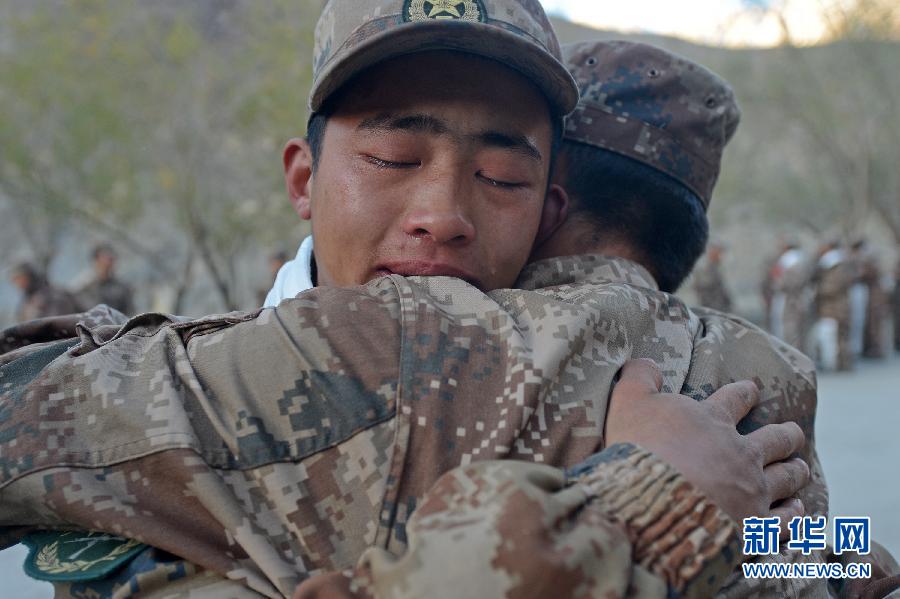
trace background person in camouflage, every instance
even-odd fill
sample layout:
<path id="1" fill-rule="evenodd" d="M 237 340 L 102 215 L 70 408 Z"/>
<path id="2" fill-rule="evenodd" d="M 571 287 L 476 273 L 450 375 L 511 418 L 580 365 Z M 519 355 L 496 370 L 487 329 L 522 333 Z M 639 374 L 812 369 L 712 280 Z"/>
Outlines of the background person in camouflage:
<path id="1" fill-rule="evenodd" d="M 815 325 L 814 335 L 819 361 L 826 370 L 848 371 L 853 369 L 854 363 L 850 334 L 851 325 L 850 289 L 856 277 L 856 272 L 839 241 L 833 240 L 823 244 L 820 248 L 812 279 L 815 290 L 815 307 L 817 321 Z"/>
<path id="2" fill-rule="evenodd" d="M 894 287 L 892 297 L 893 318 L 894 328 L 894 346 L 897 351 L 900 351 L 900 260 L 899 258 L 894 270 Z"/>
<path id="3" fill-rule="evenodd" d="M 105 304 L 127 315 L 134 314 L 132 289 L 119 279 L 116 274 L 117 255 L 113 247 L 107 244 L 99 244 L 92 251 L 94 278 L 75 293 L 80 303 L 86 307 L 102 304 Z"/>
<path id="4" fill-rule="evenodd" d="M 814 266 L 808 257 L 793 240 L 785 239 L 781 245 L 780 252 L 770 272 L 772 280 L 773 295 L 769 315 L 770 329 L 773 334 L 795 348 L 805 349 L 807 345 L 806 340 L 811 324 L 812 299 L 809 288 Z"/>
<path id="5" fill-rule="evenodd" d="M 687 362 L 670 362 L 669 352 L 676 348 L 688 349 L 691 336 L 684 322 L 688 317 L 667 300 L 651 299 L 646 314 L 603 315 L 603 300 L 591 302 L 585 294 L 589 286 L 581 286 L 579 279 L 594 280 L 594 287 L 614 295 L 617 290 L 624 305 L 633 305 L 641 296 L 648 277 L 637 267 L 621 266 L 601 260 L 566 266 L 564 263 L 536 269 L 538 279 L 562 273 L 564 278 L 552 295 L 560 298 L 554 301 L 545 293 L 532 292 L 532 305 L 538 310 L 532 314 L 530 310 L 522 311 L 522 291 L 507 298 L 500 296 L 506 307 L 498 310 L 493 299 L 487 299 L 464 282 L 449 279 L 434 280 L 437 287 L 429 292 L 431 280 L 421 279 L 423 292 L 405 282 L 404 278 L 379 279 L 368 288 L 374 291 L 375 304 L 364 301 L 365 294 L 349 301 L 350 296 L 326 297 L 317 301 L 314 295 L 328 296 L 341 290 L 320 288 L 302 300 L 304 314 L 291 315 L 300 306 L 287 301 L 279 307 L 282 313 L 272 319 L 272 310 L 250 315 L 210 318 L 203 321 L 185 322 L 160 320 L 150 315 L 133 320 L 125 329 L 84 330 L 92 341 L 78 350 L 81 358 L 87 358 L 89 362 L 101 356 L 90 347 L 93 343 L 102 344 L 104 357 L 112 354 L 125 358 L 128 355 L 142 355 L 141 365 L 127 365 L 124 367 L 137 375 L 112 392 L 117 395 L 123 391 L 130 398 L 129 402 L 119 402 L 107 396 L 107 401 L 97 398 L 101 405 L 111 400 L 118 410 L 94 412 L 83 404 L 84 421 L 67 423 L 66 427 L 89 424 L 91 417 L 122 418 L 122 424 L 133 420 L 125 412 L 134 399 L 146 392 L 141 389 L 149 380 L 143 378 L 141 371 L 154 380 L 161 366 L 176 356 L 176 362 L 185 358 L 194 365 L 177 376 L 180 382 L 174 386 L 165 385 L 164 409 L 159 415 L 168 414 L 161 421 L 154 422 L 154 436 L 148 440 L 157 452 L 152 455 L 162 459 L 167 443 L 182 438 L 196 451 L 210 441 L 209 448 L 220 448 L 211 453 L 199 451 L 205 458 L 200 462 L 192 462 L 199 470 L 180 481 L 172 474 L 189 465 L 181 460 L 186 458 L 170 453 L 166 457 L 168 469 L 147 463 L 137 464 L 134 459 L 138 454 L 119 453 L 119 450 L 113 450 L 131 474 L 125 475 L 125 480 L 140 480 L 143 485 L 154 471 L 165 471 L 169 485 L 199 484 L 208 477 L 202 474 L 204 465 L 209 458 L 219 462 L 213 469 L 216 472 L 230 471 L 230 463 L 248 472 L 258 467 L 270 467 L 281 460 L 303 459 L 299 456 L 316 457 L 326 475 L 312 476 L 304 486 L 309 492 L 300 494 L 313 501 L 313 505 L 333 505 L 326 513 L 337 514 L 336 507 L 343 516 L 326 520 L 328 527 L 338 527 L 342 532 L 336 536 L 301 522 L 319 512 L 305 512 L 305 516 L 293 511 L 284 519 L 279 515 L 281 501 L 262 511 L 258 505 L 248 513 L 242 502 L 230 499 L 226 488 L 217 488 L 218 494 L 195 492 L 188 494 L 172 491 L 171 496 L 166 496 L 168 510 L 176 511 L 179 504 L 185 514 L 193 514 L 194 530 L 180 525 L 163 531 L 158 524 L 145 530 L 140 520 L 147 519 L 147 524 L 153 523 L 154 507 L 149 504 L 162 498 L 143 497 L 141 514 L 129 520 L 125 528 L 121 525 L 111 525 L 126 536 L 134 536 L 139 529 L 147 541 L 152 536 L 152 544 L 165 543 L 164 547 L 172 548 L 180 554 L 191 553 L 190 558 L 255 588 L 272 589 L 265 581 L 282 590 L 290 577 L 273 576 L 278 572 L 302 571 L 311 564 L 338 565 L 353 553 L 353 543 L 365 543 L 366 539 L 353 536 L 352 531 L 370 530 L 359 520 L 360 506 L 365 506 L 365 498 L 373 495 L 377 499 L 379 485 L 388 484 L 380 506 L 383 515 L 376 533 L 376 544 L 399 550 L 405 544 L 405 521 L 417 497 L 427 491 L 439 473 L 452 469 L 453 465 L 484 457 L 520 457 L 529 460 L 574 464 L 579 456 L 588 457 L 602 441 L 602 422 L 606 411 L 604 397 L 595 397 L 598 384 L 610 387 L 612 378 L 628 355 L 628 344 L 623 348 L 618 345 L 625 330 L 642 346 L 635 351 L 657 357 L 666 365 L 667 376 L 678 376 Z M 649 544 L 640 563 L 634 566 L 651 568 L 656 582 L 649 583 L 647 590 L 665 591 L 666 587 L 684 590 L 697 581 L 714 586 L 734 559 L 733 547 L 726 550 L 723 543 L 728 543 L 727 527 L 722 527 L 720 517 L 702 516 L 706 523 L 720 522 L 702 532 L 692 526 L 683 529 L 694 545 L 686 554 L 681 551 L 658 553 L 663 546 L 672 547 L 671 540 L 660 542 L 659 549 L 654 541 Z M 272 340 L 309 339 L 310 335 L 303 335 L 304 328 L 308 332 L 317 331 L 316 336 L 323 341 L 329 337 L 333 350 L 316 352 L 326 363 L 340 356 L 340 362 L 355 357 L 365 361 L 366 367 L 352 369 L 355 374 L 348 381 L 339 362 L 327 367 L 324 363 L 311 367 L 310 376 L 297 379 L 298 370 L 294 364 L 282 373 L 293 382 L 284 387 L 270 360 L 261 369 L 251 362 L 277 351 L 277 355 L 297 355 L 296 353 L 278 349 Z M 233 513 L 244 515 L 235 522 L 233 516 L 224 518 L 233 522 L 224 529 L 233 531 L 223 541 L 228 545 L 233 537 L 248 557 L 235 569 L 227 558 L 229 552 L 234 555 L 235 547 L 224 553 L 209 552 L 209 539 L 216 539 L 216 533 L 195 537 L 197 525 L 204 519 L 197 519 L 197 501 L 213 503 L 199 513 L 208 512 L 213 505 L 219 505 L 214 511 L 220 517 L 228 512 L 222 506 L 231 505 Z M 339 504 L 325 499 L 332 494 L 327 491 L 335 482 L 331 473 L 335 472 L 335 463 L 325 458 L 325 453 L 334 454 L 342 451 L 359 456 L 353 445 L 362 444 L 364 461 L 380 466 L 368 477 L 369 481 L 343 480 L 337 485 L 345 489 Z M 399 322 L 404 327 L 422 325 L 427 328 L 421 331 L 402 330 L 399 338 L 411 340 L 394 346 L 390 341 L 390 327 L 383 329 L 374 325 L 380 315 L 389 319 L 384 324 L 397 323 L 395 307 L 384 312 L 368 310 L 388 299 L 387 306 L 393 305 L 391 285 L 401 285 L 411 302 L 400 302 L 400 315 L 412 308 Z M 784 488 L 782 482 L 794 477 L 796 482 L 804 480 L 803 470 L 785 478 L 783 469 L 795 466 L 784 465 L 772 475 L 779 483 L 762 483 L 755 501 L 760 502 L 754 512 L 767 509 L 772 500 L 793 493 L 794 488 Z M 404 381 L 398 385 L 391 385 L 381 375 L 372 379 L 365 372 L 378 373 L 379 365 L 373 361 L 398 359 L 397 356 L 379 355 L 378 351 L 365 350 L 377 347 L 383 355 L 385 346 L 399 353 L 402 346 L 413 353 L 398 358 L 403 365 Z M 577 348 L 582 344 L 577 341 L 582 336 L 587 346 L 596 346 L 599 354 L 582 363 L 575 371 L 568 371 L 569 365 L 554 361 L 553 356 L 562 356 L 572 342 Z M 48 466 L 48 463 L 16 462 L 10 453 L 13 476 L 25 475 L 8 487 L 6 496 L 15 498 L 17 493 L 28 493 L 28 472 Z M 251 527 L 244 534 L 231 527 L 247 517 L 250 523 L 270 521 L 273 516 L 295 534 L 272 533 L 271 525 L 266 526 L 268 534 L 263 540 Z M 340 330 L 349 325 L 348 315 L 352 314 L 373 327 L 371 345 L 356 332 L 345 337 Z M 243 393 L 261 393 L 260 400 L 274 389 L 289 390 L 282 399 L 289 400 L 279 408 L 279 415 L 268 409 L 272 402 L 259 401 Z M 746 472 L 747 464 L 742 460 L 722 460 L 723 453 L 717 452 L 715 462 L 733 467 L 718 471 L 720 482 L 737 472 Z M 190 406 L 187 420 L 168 411 L 186 404 L 174 399 L 190 389 L 201 394 L 197 404 L 185 397 Z M 735 437 L 731 442 L 738 445 L 748 441 L 737 436 L 732 426 L 703 427 L 704 418 L 687 419 L 693 425 L 710 432 L 717 430 Z M 513 393 L 507 400 L 485 406 L 480 401 L 474 405 L 453 405 L 453 397 L 478 398 L 491 395 L 500 399 Z M 105 480 L 119 479 L 111 470 L 100 479 L 83 470 L 89 477 L 74 484 L 86 490 L 85 484 L 97 490 L 104 486 Z M 297 546 L 290 552 L 294 559 L 285 565 L 283 552 L 300 538 L 302 546 L 317 546 L 322 542 L 333 549 L 325 552 L 315 551 L 310 553 Z M 227 364 L 235 364 L 228 354 L 237 348 L 233 341 L 240 340 L 242 350 L 250 352 L 237 371 Z M 64 370 L 72 366 L 67 359 L 58 359 L 38 377 L 44 389 L 53 386 L 44 377 L 58 366 Z M 17 406 L 18 416 L 40 404 L 41 392 L 30 394 L 28 400 Z M 225 429 L 203 425 L 184 436 L 194 425 L 189 424 L 204 412 L 207 416 L 201 419 L 225 424 Z M 782 447 L 765 461 L 784 459 L 799 446 L 796 435 L 790 447 Z M 23 375 L 26 379 L 35 373 L 20 362 L 7 371 L 13 379 Z M 84 441 L 76 434 L 56 439 L 48 445 L 40 439 L 38 445 L 47 446 L 70 443 L 76 445 Z M 402 388 L 412 401 L 409 405 L 391 406 L 391 396 Z M 329 409 L 329 396 L 338 402 L 333 405 L 351 407 L 357 400 L 372 406 L 364 410 L 362 404 L 349 412 Z M 573 332 L 560 339 L 555 333 L 560 328 L 552 325 L 554 319 L 564 318 L 567 328 Z M 665 437 L 662 423 L 672 419 L 661 418 L 661 424 L 646 439 L 646 444 Z M 548 301 L 562 302 L 558 306 L 563 309 L 556 318 L 544 311 Z M 54 502 L 57 514 L 66 513 L 65 519 L 78 516 L 70 513 L 67 501 Z M 272 335 L 272 328 L 300 326 L 299 330 L 286 336 Z M 391 455 L 389 472 L 395 476 L 374 476 L 388 463 L 376 457 Z M 258 483 L 229 477 L 228 489 L 248 484 L 255 488 Z M 444 304 L 448 297 L 467 307 L 462 312 L 450 311 L 451 305 Z M 70 372 L 62 388 L 79 396 Z M 291 469 L 274 477 L 284 483 L 299 473 Z M 451 375 L 435 378 L 435 359 L 446 362 L 440 371 Z M 690 556 L 690 565 L 674 568 L 671 560 Z M 606 579 L 629 580 L 627 573 L 624 579 L 605 566 Z M 164 431 L 174 424 L 178 427 L 188 423 L 188 429 L 172 434 Z M 15 444 L 20 456 L 33 455 L 23 443 Z M 349 310 L 339 318 L 337 313 L 330 316 L 318 310 Z M 695 458 L 682 467 L 704 470 Z M 506 348 L 507 352 L 482 354 L 484 348 Z M 560 393 L 571 395 L 564 405 L 554 398 Z M 551 383 L 550 393 L 541 392 L 541 380 Z M 313 427 L 303 427 L 304 414 L 313 418 Z M 436 338 L 434 333 L 424 334 L 430 325 L 442 332 Z M 118 425 L 110 428 L 126 437 L 131 436 Z M 278 436 L 287 433 L 295 441 L 277 441 Z M 215 351 L 204 351 L 199 346 L 212 342 Z M 438 425 L 437 431 L 446 430 L 448 434 L 434 434 L 430 421 Z M 195 347 L 185 353 L 178 349 L 182 343 Z M 92 524 L 97 522 L 98 510 L 90 509 Z M 142 452 L 141 443 L 128 443 L 135 451 Z M 379 443 L 398 442 L 392 451 Z M 514 323 L 501 315 L 510 313 L 517 315 Z M 307 328 L 316 322 L 329 324 L 323 328 Z M 279 493 L 292 488 L 291 484 L 279 485 Z M 15 390 L 23 381 L 7 380 Z M 331 451 L 319 443 L 338 443 Z M 236 388 L 244 389 L 241 397 L 231 395 Z M 200 373 L 201 378 L 192 383 L 181 377 L 192 378 Z M 312 500 L 315 494 L 325 492 L 320 502 Z M 228 446 L 230 449 L 219 458 L 213 456 Z M 51 356 L 30 355 L 31 360 L 45 359 Z M 370 490 L 352 491 L 357 483 Z M 692 500 L 684 507 L 690 511 L 697 505 Z M 529 331 L 529 339 L 519 339 L 522 331 Z M 529 348 L 540 348 L 540 354 L 532 356 Z M 65 478 L 73 473 L 65 468 L 60 472 Z M 188 439 L 199 433 L 198 445 Z M 455 313 L 460 320 L 458 325 L 451 325 Z M 427 345 L 435 340 L 440 343 L 430 350 Z M 66 447 L 65 455 L 80 454 Z M 249 410 L 238 406 L 256 405 L 256 410 Z M 359 392 L 370 387 L 375 395 Z M 516 384 L 520 372 L 528 376 Z M 239 384 L 233 377 L 237 374 L 245 381 Z M 662 417 L 662 405 L 653 406 Z M 140 487 L 130 489 L 130 493 L 141 493 Z M 377 409 L 384 399 L 388 401 L 382 410 Z M 690 402 L 686 405 L 701 409 L 701 405 Z M 526 414 L 542 415 L 537 421 Z M 272 552 L 273 542 L 282 549 Z M 69 487 L 69 483 L 59 480 L 61 487 Z M 467 376 L 467 368 L 473 368 L 472 376 Z M 789 426 L 781 434 L 792 434 Z M 722 504 L 733 503 L 724 496 Z M 710 564 L 716 564 L 712 572 L 707 571 Z M 452 408 L 458 407 L 462 413 L 456 414 Z M 701 549 L 708 538 L 708 549 Z M 468 434 L 471 440 L 459 441 Z M 266 574 L 260 576 L 259 564 Z M 492 423 L 487 417 L 500 418 Z M 580 408 L 578 396 L 585 402 Z M 57 456 L 45 456 L 52 462 Z M 522 406 L 518 397 L 524 393 Z M 611 325 L 615 334 L 608 335 Z M 761 469 L 762 462 L 752 465 Z M 378 285 L 389 284 L 378 291 Z M 27 512 L 30 506 L 20 504 Z M 393 429 L 397 434 L 384 434 Z M 678 512 L 670 511 L 669 519 Z M 529 320 L 536 319 L 534 324 L 528 325 Z M 263 338 L 256 335 L 267 331 Z M 515 364 L 525 364 L 524 370 Z M 317 400 L 309 404 L 310 396 Z M 136 341 L 140 348 L 130 345 Z M 388 366 L 386 372 L 391 372 L 393 367 Z M 506 367 L 502 367 L 505 353 Z M 733 455 L 740 455 L 740 451 L 733 451 Z M 87 491 L 87 499 L 94 491 Z M 417 456 L 409 461 L 406 456 Z M 255 351 L 254 346 L 266 352 Z M 225 436 L 216 440 L 223 431 Z M 563 370 L 556 376 L 552 372 Z M 17 416 L 12 417 L 14 427 Z M 472 356 L 471 347 L 477 350 Z"/>
<path id="6" fill-rule="evenodd" d="M 859 239 L 851 247 L 851 253 L 856 264 L 859 282 L 866 287 L 866 305 L 864 309 L 864 322 L 862 338 L 861 356 L 868 358 L 883 358 L 890 350 L 890 345 L 887 341 L 888 327 L 890 321 L 889 310 L 889 296 L 883 285 L 883 276 L 879 262 L 879 257 L 875 249 L 864 239 Z"/>
<path id="7" fill-rule="evenodd" d="M 732 308 L 732 301 L 721 268 L 722 259 L 725 249 L 724 243 L 717 241 L 708 243 L 705 260 L 695 268 L 692 274 L 693 284 L 700 305 L 706 307 L 725 312 L 730 312 Z"/>
<path id="8" fill-rule="evenodd" d="M 23 293 L 16 314 L 17 321 L 26 321 L 50 316 L 68 314 L 80 311 L 78 303 L 70 293 L 52 286 L 43 274 L 35 267 L 28 263 L 21 263 L 14 268 L 11 275 L 11 281 Z"/>

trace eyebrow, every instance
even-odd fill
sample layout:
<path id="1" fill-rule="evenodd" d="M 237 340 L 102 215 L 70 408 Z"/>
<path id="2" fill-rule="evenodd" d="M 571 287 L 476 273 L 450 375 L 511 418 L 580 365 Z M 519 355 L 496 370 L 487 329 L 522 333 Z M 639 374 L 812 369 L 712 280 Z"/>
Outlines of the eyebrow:
<path id="1" fill-rule="evenodd" d="M 363 121 L 358 125 L 357 130 L 380 131 L 406 131 L 428 133 L 434 135 L 450 135 L 450 129 L 445 121 L 426 114 L 415 114 L 399 116 L 388 114 L 381 114 Z"/>
<path id="2" fill-rule="evenodd" d="M 449 124 L 444 120 L 425 114 L 394 115 L 390 114 L 382 114 L 363 120 L 356 129 L 377 132 L 404 131 L 422 133 L 439 136 L 455 136 Z M 479 145 L 513 151 L 539 162 L 543 162 L 543 156 L 536 146 L 528 140 L 526 136 L 518 134 L 513 134 L 497 130 L 487 130 L 459 137 L 475 140 Z"/>
<path id="3" fill-rule="evenodd" d="M 539 162 L 543 162 L 543 157 L 539 150 L 523 135 L 510 134 L 498 131 L 484 131 L 474 136 L 483 146 L 494 147 L 507 149 L 533 159 Z"/>

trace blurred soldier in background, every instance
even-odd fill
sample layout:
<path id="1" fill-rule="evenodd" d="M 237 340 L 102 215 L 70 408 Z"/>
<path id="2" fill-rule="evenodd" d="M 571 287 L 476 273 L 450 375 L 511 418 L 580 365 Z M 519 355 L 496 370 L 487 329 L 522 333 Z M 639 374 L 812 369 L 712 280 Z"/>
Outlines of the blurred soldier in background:
<path id="1" fill-rule="evenodd" d="M 900 352 L 900 257 L 898 257 L 897 263 L 895 268 L 894 277 L 894 286 L 892 302 L 893 304 L 894 342 L 894 348 Z"/>
<path id="2" fill-rule="evenodd" d="M 98 244 L 93 250 L 92 254 L 94 274 L 94 279 L 77 291 L 78 302 L 85 307 L 101 304 L 105 304 L 127 315 L 132 315 L 134 311 L 133 304 L 133 292 L 129 286 L 117 278 L 115 271 L 117 260 L 117 254 L 109 244 Z"/>
<path id="3" fill-rule="evenodd" d="M 796 348 L 804 349 L 808 327 L 811 300 L 809 291 L 810 267 L 807 257 L 794 241 L 786 240 L 782 242 L 780 254 L 769 273 L 772 296 L 769 314 L 770 329 L 773 334 Z"/>
<path id="4" fill-rule="evenodd" d="M 74 297 L 69 292 L 52 287 L 45 277 L 32 265 L 28 263 L 21 263 L 13 269 L 11 280 L 14 285 L 22 291 L 23 295 L 16 313 L 16 319 L 20 322 L 44 317 L 78 312 L 80 308 Z"/>
<path id="5" fill-rule="evenodd" d="M 851 355 L 855 359 L 862 355 L 865 323 L 869 294 L 869 288 L 862 279 L 862 241 L 855 241 L 844 255 L 852 273 L 852 278 L 849 290 L 849 346 Z"/>
<path id="6" fill-rule="evenodd" d="M 760 288 L 760 293 L 763 301 L 764 313 L 763 323 L 766 330 L 772 332 L 773 328 L 772 315 L 772 304 L 774 292 L 773 285 L 774 282 L 773 277 L 774 271 L 781 254 L 779 253 L 767 258 L 763 264 Z"/>
<path id="7" fill-rule="evenodd" d="M 884 358 L 886 354 L 887 344 L 885 340 L 888 332 L 887 327 L 889 312 L 889 296 L 883 284 L 883 278 L 880 266 L 878 252 L 865 240 L 861 240 L 854 244 L 854 252 L 857 261 L 859 280 L 865 287 L 867 291 L 867 301 L 864 313 L 864 322 L 862 340 L 862 356 L 870 358 Z"/>
<path id="8" fill-rule="evenodd" d="M 256 295 L 257 305 L 263 305 L 272 283 L 276 278 L 278 273 L 281 268 L 288 260 L 288 253 L 283 250 L 279 250 L 269 255 L 267 263 L 269 270 L 269 276 L 265 285 L 257 289 Z"/>
<path id="9" fill-rule="evenodd" d="M 850 288 L 856 276 L 853 266 L 838 241 L 831 241 L 820 247 L 818 260 L 813 278 L 817 319 L 814 343 L 823 368 L 830 370 L 852 370 L 853 361 L 850 343 L 850 320 L 851 316 L 850 297 Z"/>
<path id="10" fill-rule="evenodd" d="M 715 240 L 710 242 L 705 260 L 698 265 L 693 274 L 695 291 L 697 294 L 699 303 L 703 306 L 724 312 L 732 312 L 732 301 L 724 280 L 721 270 L 721 262 L 725 246 L 721 241 Z"/>

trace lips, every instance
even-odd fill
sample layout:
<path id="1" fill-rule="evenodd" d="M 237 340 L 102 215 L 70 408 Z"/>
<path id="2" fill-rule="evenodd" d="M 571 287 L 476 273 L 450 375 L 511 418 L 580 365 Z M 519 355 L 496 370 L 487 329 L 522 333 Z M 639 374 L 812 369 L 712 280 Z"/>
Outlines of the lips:
<path id="1" fill-rule="evenodd" d="M 475 286 L 478 286 L 478 280 L 476 276 L 467 270 L 445 263 L 425 261 L 400 261 L 379 265 L 376 269 L 378 276 L 386 276 L 392 274 L 397 274 L 403 276 L 445 276 L 459 278 L 464 280 Z"/>

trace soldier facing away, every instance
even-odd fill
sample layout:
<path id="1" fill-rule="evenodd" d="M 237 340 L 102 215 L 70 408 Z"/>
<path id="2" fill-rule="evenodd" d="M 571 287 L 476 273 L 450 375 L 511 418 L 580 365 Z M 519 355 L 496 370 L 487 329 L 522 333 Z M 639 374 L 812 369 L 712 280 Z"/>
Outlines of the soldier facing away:
<path id="1" fill-rule="evenodd" d="M 810 327 L 810 316 L 812 299 L 810 289 L 811 268 L 808 257 L 795 242 L 786 240 L 782 243 L 781 252 L 770 271 L 772 296 L 770 304 L 770 331 L 775 335 L 794 347 L 803 350 L 806 346 L 807 333 Z"/>
<path id="2" fill-rule="evenodd" d="M 817 318 L 814 335 L 819 358 L 824 368 L 831 370 L 849 371 L 853 368 L 853 356 L 850 337 L 851 323 L 850 289 L 857 277 L 855 269 L 838 241 L 834 240 L 821 245 L 813 279 L 815 291 L 815 303 Z"/>
<path id="3" fill-rule="evenodd" d="M 889 317 L 889 296 L 883 285 L 882 271 L 880 266 L 877 251 L 865 240 L 859 240 L 852 248 L 857 259 L 859 282 L 866 287 L 866 299 L 862 339 L 862 356 L 869 358 L 883 358 L 889 345 L 887 341 Z"/>

